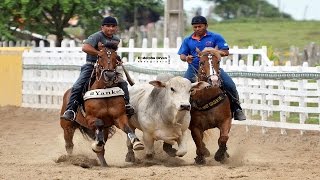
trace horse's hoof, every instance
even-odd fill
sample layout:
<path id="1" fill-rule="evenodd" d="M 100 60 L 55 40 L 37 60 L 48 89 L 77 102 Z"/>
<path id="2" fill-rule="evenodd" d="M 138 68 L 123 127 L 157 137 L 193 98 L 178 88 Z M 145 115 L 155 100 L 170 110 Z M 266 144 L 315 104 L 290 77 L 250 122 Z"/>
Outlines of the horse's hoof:
<path id="1" fill-rule="evenodd" d="M 144 145 L 139 141 L 137 141 L 133 143 L 133 150 L 138 151 L 139 150 L 143 150 L 144 149 Z"/>
<path id="2" fill-rule="evenodd" d="M 135 162 L 135 156 L 133 150 L 132 152 L 128 152 L 126 155 L 126 157 L 125 161 L 128 162 L 133 162 L 131 163 Z"/>
<path id="3" fill-rule="evenodd" d="M 228 153 L 226 152 L 222 153 L 216 153 L 214 157 L 215 160 L 222 163 L 228 158 L 230 157 Z"/>
<path id="4" fill-rule="evenodd" d="M 206 164 L 206 160 L 205 160 L 204 156 L 197 156 L 197 157 L 193 159 L 195 159 L 195 163 L 199 165 L 201 165 Z"/>

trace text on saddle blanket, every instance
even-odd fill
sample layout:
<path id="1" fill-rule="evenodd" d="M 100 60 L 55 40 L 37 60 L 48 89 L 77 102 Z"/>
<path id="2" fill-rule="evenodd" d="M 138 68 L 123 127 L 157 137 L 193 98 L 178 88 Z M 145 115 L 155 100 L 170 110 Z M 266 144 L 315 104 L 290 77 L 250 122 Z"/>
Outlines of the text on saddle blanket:
<path id="1" fill-rule="evenodd" d="M 83 98 L 85 99 L 83 100 L 94 99 L 101 98 L 105 98 L 119 96 L 124 96 L 124 92 L 121 88 L 117 87 L 111 87 L 113 88 L 101 89 L 97 89 L 91 90 L 86 92 Z"/>

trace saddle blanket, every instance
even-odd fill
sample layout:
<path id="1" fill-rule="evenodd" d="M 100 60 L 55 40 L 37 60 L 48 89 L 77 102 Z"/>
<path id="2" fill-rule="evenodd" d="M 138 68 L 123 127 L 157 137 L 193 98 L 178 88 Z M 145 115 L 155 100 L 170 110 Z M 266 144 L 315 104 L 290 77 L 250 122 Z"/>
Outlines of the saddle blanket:
<path id="1" fill-rule="evenodd" d="M 96 98 L 104 98 L 118 96 L 122 96 L 124 95 L 124 91 L 121 88 L 117 87 L 111 87 L 113 88 L 101 89 L 97 89 L 91 90 L 86 92 L 83 98 L 85 99 L 83 100 L 86 100 Z"/>

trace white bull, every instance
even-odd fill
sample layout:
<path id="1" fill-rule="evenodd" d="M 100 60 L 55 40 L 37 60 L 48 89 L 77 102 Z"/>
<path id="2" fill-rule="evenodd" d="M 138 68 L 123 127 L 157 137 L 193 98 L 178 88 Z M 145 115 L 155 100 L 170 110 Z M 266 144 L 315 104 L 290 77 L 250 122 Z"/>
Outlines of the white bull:
<path id="1" fill-rule="evenodd" d="M 190 81 L 184 78 L 177 76 L 166 81 L 162 80 L 162 81 L 157 80 L 148 82 L 150 84 L 135 85 L 130 90 L 130 95 L 131 99 L 130 101 L 134 108 L 136 113 L 130 118 L 129 123 L 133 129 L 137 128 L 143 132 L 143 139 L 145 146 L 145 153 L 148 158 L 152 158 L 154 155 L 154 140 L 163 140 L 164 142 L 163 149 L 171 156 L 184 156 L 187 152 L 187 144 L 186 140 L 187 136 L 187 131 L 190 121 L 190 110 L 191 106 L 189 101 L 191 85 Z M 126 158 L 126 162 L 134 162 L 135 160 L 134 154 L 131 143 L 128 140 L 128 152 Z M 172 146 L 176 141 L 178 144 L 178 150 L 175 150 Z"/>

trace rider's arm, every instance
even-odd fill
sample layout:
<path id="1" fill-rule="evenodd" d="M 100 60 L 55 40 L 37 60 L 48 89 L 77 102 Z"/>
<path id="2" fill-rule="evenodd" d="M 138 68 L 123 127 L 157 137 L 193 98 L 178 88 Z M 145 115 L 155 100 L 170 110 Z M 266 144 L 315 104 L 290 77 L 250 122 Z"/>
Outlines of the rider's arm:
<path id="1" fill-rule="evenodd" d="M 186 56 L 185 54 L 180 54 L 180 59 L 185 62 L 191 63 L 193 60 L 193 56 L 191 55 Z"/>
<path id="2" fill-rule="evenodd" d="M 222 57 L 230 55 L 229 54 L 229 50 L 226 50 L 222 49 L 218 51 L 220 51 L 220 54 Z"/>
<path id="3" fill-rule="evenodd" d="M 84 43 L 82 47 L 82 51 L 84 51 L 84 52 L 93 56 L 98 56 L 99 52 L 98 50 L 97 50 L 89 44 L 85 43 Z"/>

